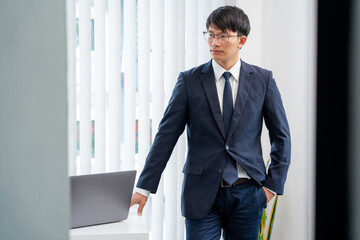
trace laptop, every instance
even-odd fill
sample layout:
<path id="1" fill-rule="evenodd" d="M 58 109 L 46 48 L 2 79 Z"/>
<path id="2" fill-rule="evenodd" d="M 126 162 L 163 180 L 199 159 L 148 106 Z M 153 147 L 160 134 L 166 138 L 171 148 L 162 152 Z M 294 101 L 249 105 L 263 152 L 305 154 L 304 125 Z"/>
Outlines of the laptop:
<path id="1" fill-rule="evenodd" d="M 130 171 L 126 171 L 106 173 L 86 175 L 72 176 L 70 177 L 71 191 L 71 228 L 75 228 L 122 221 L 127 219 L 133 190 L 136 173 L 135 169 Z"/>

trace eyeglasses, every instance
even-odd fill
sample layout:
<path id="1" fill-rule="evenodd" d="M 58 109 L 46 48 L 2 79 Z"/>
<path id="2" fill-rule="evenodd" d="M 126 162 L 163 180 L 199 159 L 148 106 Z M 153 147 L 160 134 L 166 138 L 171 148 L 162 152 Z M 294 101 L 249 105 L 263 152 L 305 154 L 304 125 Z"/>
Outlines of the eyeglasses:
<path id="1" fill-rule="evenodd" d="M 229 40 L 229 38 L 234 37 L 239 37 L 242 35 L 229 36 L 225 34 L 221 33 L 222 34 L 216 34 L 207 32 L 203 32 L 204 37 L 206 41 L 211 42 L 213 42 L 216 37 L 217 39 L 217 41 L 221 43 L 227 43 Z"/>

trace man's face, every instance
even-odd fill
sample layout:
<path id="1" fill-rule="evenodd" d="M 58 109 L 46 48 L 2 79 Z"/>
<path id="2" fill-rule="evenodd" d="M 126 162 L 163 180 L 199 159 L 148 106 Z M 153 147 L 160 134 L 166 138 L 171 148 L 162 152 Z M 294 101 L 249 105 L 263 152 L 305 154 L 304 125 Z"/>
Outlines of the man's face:
<path id="1" fill-rule="evenodd" d="M 210 25 L 208 29 L 208 33 L 215 34 L 215 38 L 211 41 L 208 41 L 210 53 L 213 59 L 220 65 L 227 70 L 228 70 L 238 61 L 239 57 L 239 49 L 245 44 L 246 40 L 245 36 L 238 37 L 236 32 L 230 31 L 232 30 L 227 30 L 224 32 L 220 30 L 214 25 Z M 223 38 L 223 40 L 220 39 L 222 35 L 230 36 L 227 38 Z"/>

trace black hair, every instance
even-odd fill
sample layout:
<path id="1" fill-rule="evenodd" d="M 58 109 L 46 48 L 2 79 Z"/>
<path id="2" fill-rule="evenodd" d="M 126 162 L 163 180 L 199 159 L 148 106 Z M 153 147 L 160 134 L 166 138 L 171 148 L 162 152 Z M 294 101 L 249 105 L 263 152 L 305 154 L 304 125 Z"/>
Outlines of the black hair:
<path id="1" fill-rule="evenodd" d="M 232 30 L 230 31 L 236 32 L 240 35 L 248 36 L 250 29 L 250 23 L 248 17 L 243 10 L 237 7 L 233 6 L 224 6 L 216 9 L 211 13 L 207 19 L 206 24 L 206 28 L 209 29 L 210 25 L 214 25 L 219 29 L 224 32 L 227 30 Z"/>

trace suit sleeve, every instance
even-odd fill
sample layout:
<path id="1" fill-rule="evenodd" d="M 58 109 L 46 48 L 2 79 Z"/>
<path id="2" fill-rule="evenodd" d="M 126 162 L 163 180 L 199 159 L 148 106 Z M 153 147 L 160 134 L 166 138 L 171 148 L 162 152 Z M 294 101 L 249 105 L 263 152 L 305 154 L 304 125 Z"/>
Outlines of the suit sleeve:
<path id="1" fill-rule="evenodd" d="M 272 190 L 281 196 L 284 190 L 284 186 L 290 162 L 291 148 L 290 132 L 285 112 L 279 91 L 271 72 L 269 72 L 268 84 L 263 111 L 265 123 L 269 131 L 269 135 L 271 147 L 271 154 L 270 152 L 271 163 L 269 167 L 267 177 L 265 181 L 264 186 Z"/>
<path id="2" fill-rule="evenodd" d="M 152 193 L 156 193 L 161 176 L 162 173 L 170 157 L 174 147 L 179 137 L 183 132 L 188 118 L 187 99 L 186 82 L 184 78 L 184 73 L 180 73 L 179 77 L 174 89 L 168 105 L 166 109 L 163 117 L 159 125 L 158 132 L 156 135 L 148 155 L 146 159 L 144 168 L 138 180 L 137 187 L 148 190 Z"/>

